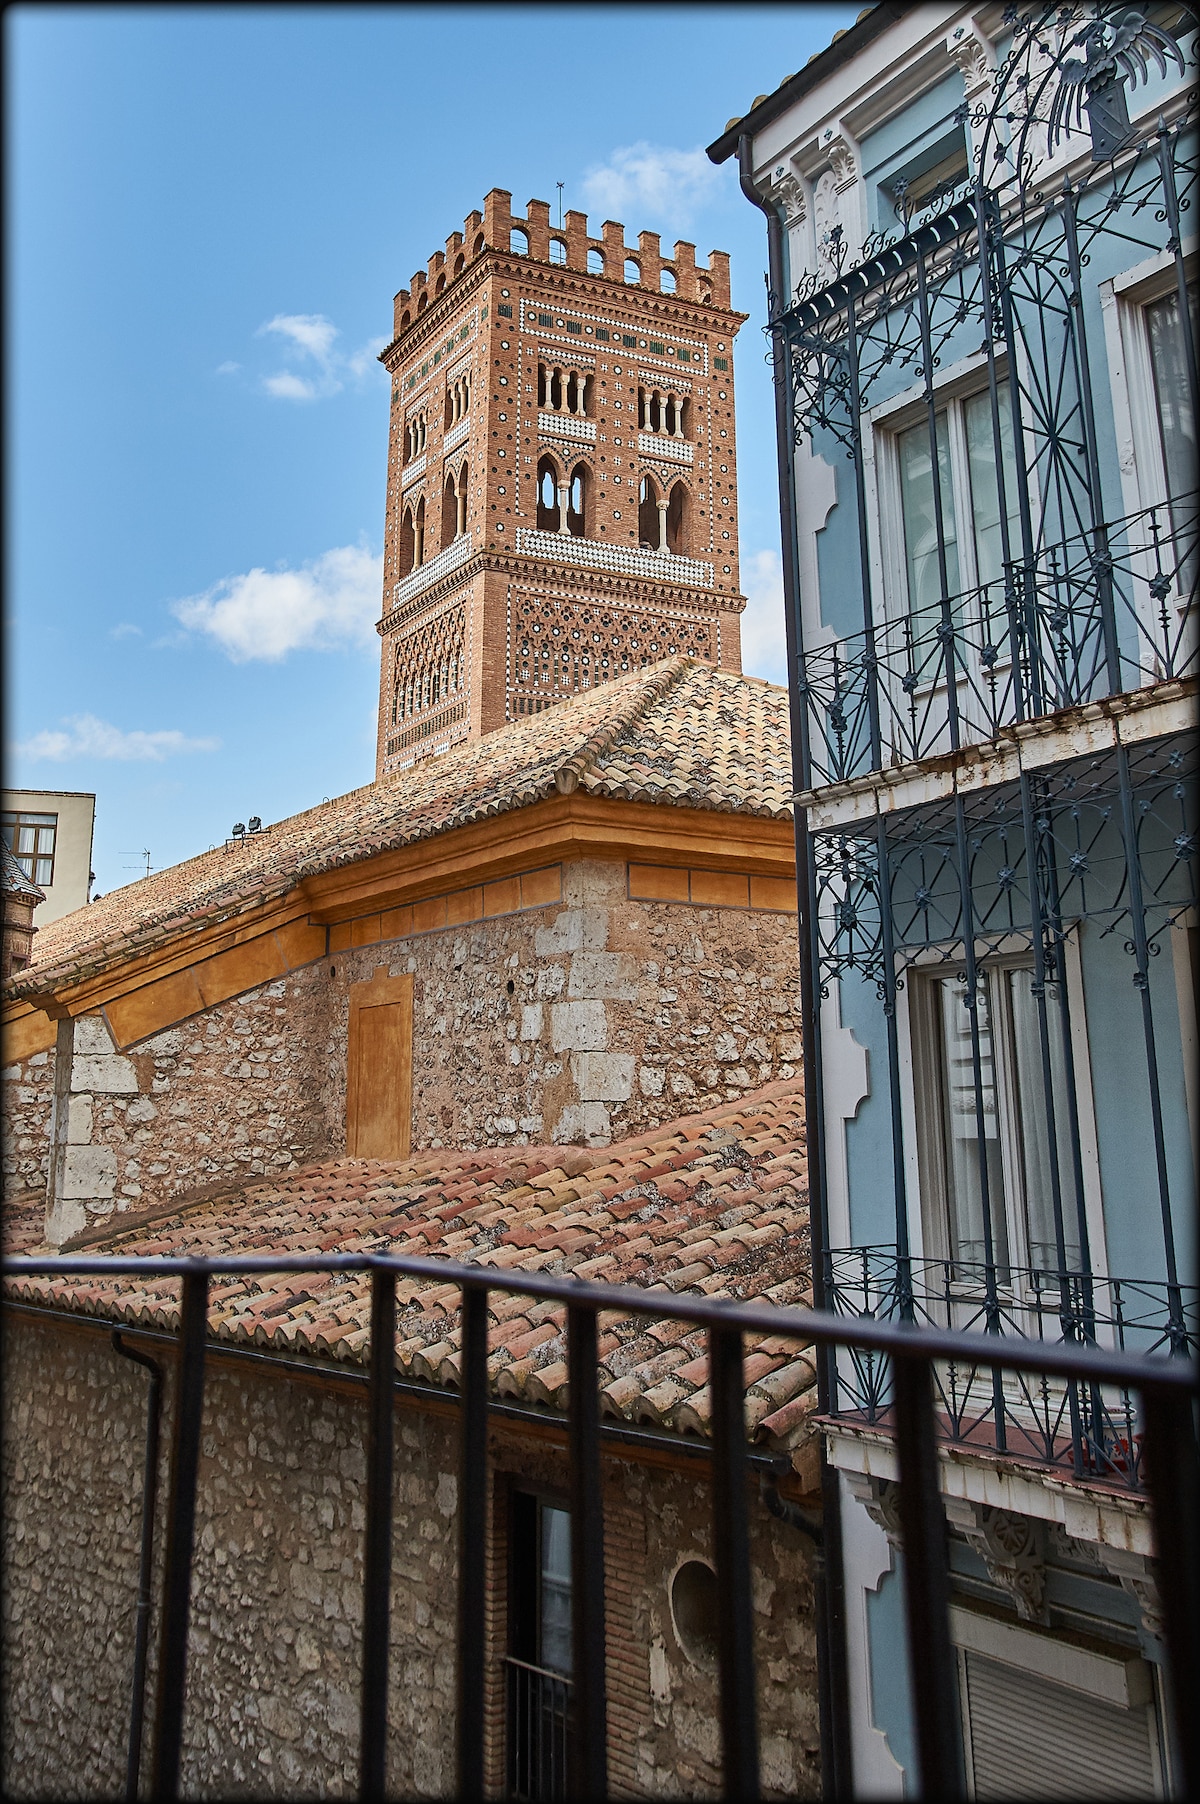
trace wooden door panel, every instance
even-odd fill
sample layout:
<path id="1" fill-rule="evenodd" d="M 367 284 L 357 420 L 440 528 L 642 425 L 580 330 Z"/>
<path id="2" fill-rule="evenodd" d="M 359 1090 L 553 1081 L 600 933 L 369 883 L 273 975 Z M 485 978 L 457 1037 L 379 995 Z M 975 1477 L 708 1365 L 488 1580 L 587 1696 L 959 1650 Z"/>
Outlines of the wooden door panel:
<path id="1" fill-rule="evenodd" d="M 412 977 L 389 979 L 378 974 L 371 982 L 352 986 L 347 1067 L 347 1153 L 360 1158 L 395 1159 L 407 1157 L 411 1142 L 411 1073 Z"/>

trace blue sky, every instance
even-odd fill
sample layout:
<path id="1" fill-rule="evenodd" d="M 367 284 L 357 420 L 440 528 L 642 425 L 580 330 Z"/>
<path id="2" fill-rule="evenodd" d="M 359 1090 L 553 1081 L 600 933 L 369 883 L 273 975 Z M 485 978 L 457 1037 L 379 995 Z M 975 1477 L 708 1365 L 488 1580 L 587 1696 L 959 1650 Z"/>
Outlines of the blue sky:
<path id="1" fill-rule="evenodd" d="M 494 185 L 511 189 L 517 211 L 533 196 L 609 218 L 732 253 L 735 304 L 752 315 L 739 340 L 738 413 L 743 588 L 750 594 L 745 665 L 760 675 L 783 676 L 771 396 L 762 335 L 765 225 L 739 194 L 732 164 L 714 171 L 701 148 L 854 18 L 852 6 L 478 7 L 10 8 L 5 14 L 8 84 L 8 684 L 6 781 L 13 786 L 95 790 L 97 889 L 132 882 L 144 847 L 156 869 L 208 846 L 253 812 L 270 821 L 372 779 L 388 386 L 374 355 L 390 335 L 392 296 Z"/>

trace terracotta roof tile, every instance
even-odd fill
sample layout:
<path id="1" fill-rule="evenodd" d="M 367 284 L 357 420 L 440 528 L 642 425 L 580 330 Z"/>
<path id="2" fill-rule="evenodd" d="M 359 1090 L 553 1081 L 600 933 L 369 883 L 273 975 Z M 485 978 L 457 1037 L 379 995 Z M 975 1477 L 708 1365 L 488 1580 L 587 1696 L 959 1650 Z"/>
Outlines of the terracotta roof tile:
<path id="1" fill-rule="evenodd" d="M 432 1155 L 397 1163 L 338 1160 L 237 1189 L 142 1224 L 118 1220 L 97 1253 L 215 1254 L 242 1250 L 365 1249 L 443 1256 L 504 1268 L 565 1272 L 606 1282 L 792 1304 L 810 1300 L 810 1277 L 801 1084 L 791 1080 L 608 1149 L 571 1149 L 568 1181 L 562 1148 L 520 1148 Z M 217 1341 L 264 1345 L 334 1361 L 362 1364 L 369 1356 L 370 1285 L 362 1274 L 283 1274 L 213 1279 L 209 1331 Z M 685 1434 L 707 1435 L 710 1417 L 705 1333 L 688 1323 L 614 1314 L 601 1316 L 601 1406 L 605 1415 Z M 566 1394 L 564 1309 L 560 1302 L 491 1293 L 489 1367 L 494 1392 L 533 1407 L 562 1409 Z M 747 1432 L 779 1451 L 796 1451 L 810 1433 L 816 1368 L 811 1355 L 783 1336 L 747 1335 L 746 1340 Z M 401 1376 L 428 1386 L 458 1387 L 459 1287 L 403 1277 L 397 1281 L 397 1364 Z M 9 1295 L 118 1322 L 173 1328 L 178 1320 L 177 1279 L 11 1279 Z M 21 1215 L 7 1251 L 30 1250 L 30 1227 Z M 772 1184 L 781 1154 L 791 1159 L 791 1188 Z M 647 1170 L 677 1173 L 666 1185 L 646 1177 Z"/>
<path id="2" fill-rule="evenodd" d="M 9 996 L 33 995 L 109 968 L 138 953 L 283 897 L 303 879 L 579 788 L 588 794 L 782 819 L 790 814 L 791 781 L 787 692 L 782 688 L 677 656 L 640 670 L 424 762 L 130 884 L 39 929 L 29 965 L 5 986 Z M 551 1167 L 566 1176 L 561 1153 Z"/>

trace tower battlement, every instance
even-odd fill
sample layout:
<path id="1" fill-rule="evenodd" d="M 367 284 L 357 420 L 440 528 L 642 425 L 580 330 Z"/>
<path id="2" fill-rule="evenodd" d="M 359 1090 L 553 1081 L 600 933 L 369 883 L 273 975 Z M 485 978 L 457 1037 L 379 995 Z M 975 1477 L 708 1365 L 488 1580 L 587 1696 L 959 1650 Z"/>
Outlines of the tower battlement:
<path id="1" fill-rule="evenodd" d="M 392 378 L 377 769 L 381 776 L 678 652 L 726 669 L 741 669 L 732 342 L 746 316 L 729 307 L 729 257 L 715 250 L 703 266 L 685 240 L 664 258 L 658 234 L 642 231 L 633 249 L 618 222 L 606 221 L 595 238 L 583 213 L 570 212 L 554 227 L 548 203 L 533 200 L 519 217 L 507 191 L 495 189 L 395 298 L 395 335 L 380 357 Z"/>
<path id="2" fill-rule="evenodd" d="M 706 264 L 697 262 L 695 244 L 677 240 L 672 254 L 664 257 L 658 233 L 640 231 L 636 247 L 628 246 L 623 223 L 604 220 L 599 238 L 590 234 L 587 214 L 568 210 L 561 226 L 552 225 L 550 203 L 531 198 L 524 216 L 511 212 L 511 192 L 494 188 L 486 197 L 482 213 L 476 209 L 465 219 L 463 231 L 450 234 L 443 251 L 434 252 L 425 271 L 418 270 L 394 298 L 394 329 L 397 339 L 428 305 L 490 250 L 520 255 L 562 269 L 726 309 L 730 306 L 729 254 L 713 249 Z"/>

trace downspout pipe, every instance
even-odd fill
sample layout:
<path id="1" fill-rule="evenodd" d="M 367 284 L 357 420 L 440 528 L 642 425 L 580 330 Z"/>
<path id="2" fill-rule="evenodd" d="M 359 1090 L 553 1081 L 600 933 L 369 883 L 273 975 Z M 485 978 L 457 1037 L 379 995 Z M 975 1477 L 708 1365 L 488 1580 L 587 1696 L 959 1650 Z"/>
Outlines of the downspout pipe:
<path id="1" fill-rule="evenodd" d="M 800 791 L 806 779 L 802 749 L 807 742 L 807 722 L 797 680 L 802 655 L 793 429 L 785 335 L 781 323 L 788 291 L 784 226 L 779 210 L 760 194 L 753 179 L 752 135 L 741 133 L 737 145 L 739 181 L 744 197 L 766 217 L 768 245 L 768 326 L 771 333 L 785 621 L 789 680 L 793 788 Z M 849 1727 L 849 1706 L 840 1481 L 829 1461 L 823 1434 L 820 1443 L 822 1510 L 821 1558 L 815 1564 L 819 1702 L 823 1797 L 830 1801 L 853 1796 Z M 825 1175 L 819 1009 L 812 952 L 813 908 L 810 849 L 806 810 L 794 808 L 794 818 L 799 915 L 798 925 L 807 1162 L 815 1308 L 825 1309 L 825 1256 L 829 1245 Z M 818 1358 L 819 1405 L 827 1411 L 831 1395 L 830 1349 L 821 1349 Z"/>
<path id="2" fill-rule="evenodd" d="M 114 1329 L 111 1340 L 114 1352 L 144 1368 L 150 1373 L 147 1408 L 142 1495 L 141 1536 L 135 1630 L 131 1704 L 125 1790 L 126 1804 L 137 1804 L 145 1711 L 146 1674 L 152 1594 L 153 1549 L 157 1494 L 162 1394 L 162 1366 L 158 1361 L 126 1345 L 120 1332 Z"/>

